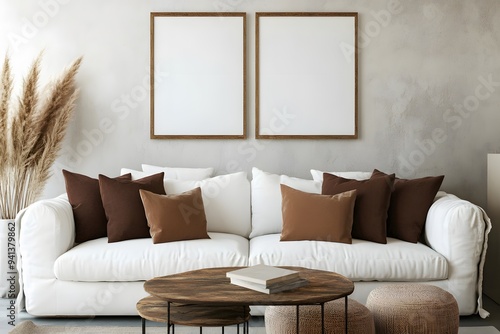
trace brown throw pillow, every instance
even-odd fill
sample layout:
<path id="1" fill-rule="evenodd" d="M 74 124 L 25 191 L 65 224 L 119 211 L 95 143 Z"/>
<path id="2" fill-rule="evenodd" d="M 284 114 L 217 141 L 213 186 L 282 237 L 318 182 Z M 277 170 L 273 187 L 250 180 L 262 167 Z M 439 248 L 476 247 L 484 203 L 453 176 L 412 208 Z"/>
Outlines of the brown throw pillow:
<path id="1" fill-rule="evenodd" d="M 198 187 L 189 191 L 175 195 L 158 195 L 148 191 L 140 190 L 140 195 L 143 203 L 148 224 L 150 229 L 150 233 L 154 244 L 161 243 L 185 240 L 202 239 L 209 239 L 207 232 L 207 222 L 202 197 L 201 188 Z"/>
<path id="2" fill-rule="evenodd" d="M 415 179 L 402 179 L 396 178 L 388 212 L 387 229 L 387 236 L 414 243 L 418 242 L 423 232 L 428 211 L 431 206 L 438 191 L 444 179 L 444 175 L 438 176 L 426 177 Z M 375 169 L 371 177 L 383 176 L 387 174 Z"/>
<path id="3" fill-rule="evenodd" d="M 62 171 L 64 176 L 67 195 L 72 208 L 75 224 L 75 242 L 79 243 L 107 236 L 107 220 L 103 206 L 99 188 L 99 180 L 84 175 L 71 172 L 63 169 Z M 131 173 L 115 178 L 122 180 L 131 180 Z"/>
<path id="4" fill-rule="evenodd" d="M 356 190 L 349 191 L 335 195 L 325 195 L 303 192 L 281 184 L 283 225 L 280 241 L 310 240 L 336 242 L 352 244 L 351 232 L 353 221 L 353 213 L 356 196 Z"/>
<path id="5" fill-rule="evenodd" d="M 165 194 L 163 179 L 164 172 L 156 174 L 133 181 L 127 180 L 117 180 L 111 179 L 103 175 L 99 175 L 99 185 L 104 209 L 108 220 L 107 227 L 108 242 L 110 243 L 125 240 L 150 237 L 149 229 L 139 191 L 141 189 L 147 190 L 159 194 Z"/>
<path id="6" fill-rule="evenodd" d="M 390 175 L 382 176 L 366 180 L 355 180 L 342 178 L 328 173 L 323 174 L 322 194 L 334 195 L 351 190 L 357 190 L 356 201 L 354 209 L 354 218 L 352 230 L 352 237 L 358 239 L 366 240 L 384 244 L 387 243 L 387 233 L 386 228 L 387 214 L 394 181 L 395 175 Z"/>

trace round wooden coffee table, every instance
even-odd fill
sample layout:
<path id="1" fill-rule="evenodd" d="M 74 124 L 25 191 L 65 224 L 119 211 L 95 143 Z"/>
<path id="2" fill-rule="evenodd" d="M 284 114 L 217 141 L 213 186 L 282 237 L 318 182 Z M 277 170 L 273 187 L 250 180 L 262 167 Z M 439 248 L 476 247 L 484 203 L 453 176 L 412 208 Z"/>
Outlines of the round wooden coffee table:
<path id="1" fill-rule="evenodd" d="M 168 333 L 170 333 L 170 328 L 177 320 L 175 314 L 177 305 L 195 305 L 201 312 L 196 318 L 196 322 L 189 320 L 183 322 L 184 325 L 201 326 L 213 326 L 213 319 L 209 317 L 204 317 L 203 310 L 209 310 L 215 307 L 228 307 L 233 310 L 240 310 L 251 305 L 297 305 L 297 334 L 299 330 L 299 305 L 317 305 L 321 306 L 322 330 L 324 334 L 324 304 L 329 301 L 345 297 L 345 330 L 347 334 L 347 296 L 353 292 L 354 288 L 353 282 L 343 276 L 336 273 L 298 267 L 283 267 L 285 268 L 299 271 L 301 277 L 307 279 L 309 284 L 300 288 L 272 294 L 265 294 L 241 287 L 230 283 L 230 279 L 225 276 L 227 272 L 242 268 L 243 267 L 226 267 L 224 268 L 210 268 L 197 270 L 166 276 L 154 278 L 145 282 L 144 289 L 155 298 L 142 300 L 137 304 L 150 321 L 154 318 L 161 319 L 167 323 Z M 164 303 L 161 307 L 157 308 L 157 316 L 153 317 L 154 311 L 146 314 L 144 312 L 149 306 L 148 300 L 154 303 Z M 242 310 L 233 324 L 247 316 Z M 229 318 L 236 315 L 233 313 Z"/>

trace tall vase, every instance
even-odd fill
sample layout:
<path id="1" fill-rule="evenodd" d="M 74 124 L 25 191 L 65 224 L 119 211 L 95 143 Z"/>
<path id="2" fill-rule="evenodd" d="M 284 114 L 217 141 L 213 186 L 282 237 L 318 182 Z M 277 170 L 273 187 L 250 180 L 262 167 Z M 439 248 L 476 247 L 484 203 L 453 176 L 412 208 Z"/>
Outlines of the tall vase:
<path id="1" fill-rule="evenodd" d="M 14 219 L 0 219 L 0 298 L 14 299 L 16 298 L 19 290 L 18 281 L 18 275 L 16 263 L 17 263 L 17 258 L 16 239 L 17 239 Z"/>

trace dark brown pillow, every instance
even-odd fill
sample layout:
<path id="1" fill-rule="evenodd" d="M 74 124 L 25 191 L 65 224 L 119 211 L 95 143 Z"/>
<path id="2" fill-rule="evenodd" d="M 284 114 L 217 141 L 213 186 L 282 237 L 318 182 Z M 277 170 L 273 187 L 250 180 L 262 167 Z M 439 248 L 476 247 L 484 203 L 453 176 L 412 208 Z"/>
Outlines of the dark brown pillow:
<path id="1" fill-rule="evenodd" d="M 199 239 L 209 239 L 207 232 L 207 222 L 202 197 L 201 188 L 198 187 L 189 191 L 175 195 L 160 195 L 144 190 L 139 191 L 143 203 L 150 232 L 154 244 L 177 241 Z"/>
<path id="2" fill-rule="evenodd" d="M 126 240 L 151 237 L 150 236 L 144 209 L 139 192 L 140 189 L 147 190 L 159 194 L 165 194 L 163 182 L 163 178 L 164 172 L 156 174 L 133 181 L 127 180 L 117 180 L 111 179 L 103 175 L 99 175 L 99 185 L 104 209 L 108 220 L 107 227 L 108 243 Z"/>
<path id="3" fill-rule="evenodd" d="M 387 232 L 386 227 L 387 215 L 395 174 L 377 177 L 366 180 L 355 180 L 342 178 L 328 173 L 323 174 L 322 194 L 334 195 L 351 190 L 357 190 L 356 201 L 354 209 L 354 218 L 352 230 L 352 237 L 358 239 L 366 240 L 384 244 L 387 243 Z"/>
<path id="4" fill-rule="evenodd" d="M 99 180 L 84 175 L 71 172 L 63 169 L 62 171 L 64 176 L 67 195 L 72 208 L 75 224 L 75 242 L 79 243 L 107 236 L 107 220 L 103 206 L 99 188 Z M 131 173 L 115 178 L 122 180 L 131 180 Z"/>
<path id="5" fill-rule="evenodd" d="M 356 196 L 356 190 L 349 191 L 334 195 L 325 195 L 303 192 L 281 184 L 283 225 L 280 240 L 285 241 L 310 240 L 336 242 L 352 244 L 351 232 L 353 221 L 353 212 Z"/>
<path id="6" fill-rule="evenodd" d="M 438 191 L 444 179 L 444 175 L 438 176 L 426 177 L 415 179 L 402 179 L 396 178 L 388 212 L 387 229 L 388 236 L 414 243 L 418 242 L 423 232 L 428 211 L 431 206 Z M 387 174 L 375 169 L 371 177 L 377 177 L 387 175 Z"/>

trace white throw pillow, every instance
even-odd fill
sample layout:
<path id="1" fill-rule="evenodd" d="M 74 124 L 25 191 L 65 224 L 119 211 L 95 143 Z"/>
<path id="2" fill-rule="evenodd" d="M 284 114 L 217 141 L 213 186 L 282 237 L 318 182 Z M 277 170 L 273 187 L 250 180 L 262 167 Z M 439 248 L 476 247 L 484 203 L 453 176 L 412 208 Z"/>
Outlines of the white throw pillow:
<path id="1" fill-rule="evenodd" d="M 280 177 L 280 183 L 301 191 L 311 193 L 321 194 L 321 190 L 322 182 L 317 181 L 313 180 L 304 179 L 282 175 Z"/>
<path id="2" fill-rule="evenodd" d="M 168 194 L 178 194 L 199 187 L 201 187 L 207 223 L 207 227 L 208 231 L 213 232 L 230 233 L 239 235 L 244 237 L 248 237 L 251 229 L 250 188 L 250 183 L 245 172 L 238 172 L 236 173 L 218 176 L 201 180 L 183 180 L 168 178 L 165 174 L 164 181 L 165 192 Z M 121 175 L 131 173 L 133 180 L 139 179 L 162 171 L 148 172 L 143 172 L 126 168 L 121 168 Z"/>
<path id="3" fill-rule="evenodd" d="M 321 193 L 321 183 L 310 180 L 268 173 L 254 167 L 252 170 L 251 193 L 252 199 L 252 230 L 250 234 L 250 238 L 256 237 L 262 235 L 268 234 L 281 233 L 282 227 L 282 199 L 280 187 L 280 183 L 284 184 L 302 191 L 317 193 Z"/>
<path id="4" fill-rule="evenodd" d="M 193 189 L 197 187 L 198 187 L 200 181 L 194 181 L 196 180 L 189 181 L 170 179 L 164 179 L 164 185 L 166 194 L 179 194 Z"/>
<path id="5" fill-rule="evenodd" d="M 252 230 L 250 234 L 250 238 L 262 235 L 276 233 L 280 233 L 282 228 L 281 194 L 280 186 L 280 175 L 268 173 L 254 167 L 252 170 L 251 193 L 252 209 Z"/>
<path id="6" fill-rule="evenodd" d="M 188 181 L 168 179 L 164 180 L 165 188 L 167 194 L 178 194 L 199 187 L 201 188 L 203 198 L 203 202 L 207 219 L 207 229 L 211 232 L 216 232 L 236 234 L 248 238 L 251 228 L 250 193 L 250 182 L 248 181 L 246 172 L 238 172 L 236 173 L 218 176 L 199 181 Z"/>
<path id="7" fill-rule="evenodd" d="M 157 173 L 148 173 L 127 168 L 121 168 L 120 176 L 121 175 L 122 175 L 130 173 L 131 175 L 131 179 L 134 180 L 135 180 L 152 175 Z"/>
<path id="8" fill-rule="evenodd" d="M 165 173 L 165 178 L 171 179 L 184 180 L 203 180 L 213 176 L 214 168 L 183 168 L 163 167 L 150 165 L 146 164 L 142 164 L 142 171 L 152 174 L 163 172 Z"/>
<path id="9" fill-rule="evenodd" d="M 180 180 L 169 178 L 168 179 L 165 175 L 163 181 L 166 194 L 178 194 L 196 188 L 199 181 L 195 180 Z M 126 168 L 122 168 L 120 175 L 131 173 L 131 179 L 134 180 L 140 179 L 160 172 L 144 172 Z"/>
<path id="10" fill-rule="evenodd" d="M 372 172 L 361 172 L 357 171 L 351 172 L 326 172 L 318 170 L 312 169 L 310 171 L 312 176 L 315 181 L 323 182 L 323 173 L 326 173 L 338 176 L 343 178 L 350 179 L 361 180 L 365 180 L 370 178 L 372 174 Z"/>

